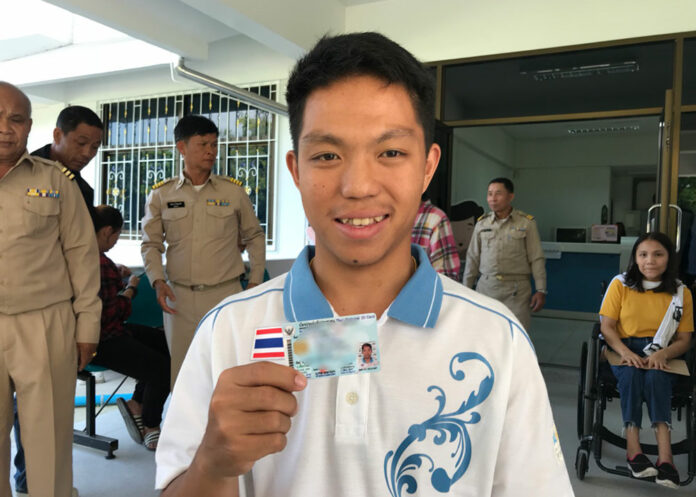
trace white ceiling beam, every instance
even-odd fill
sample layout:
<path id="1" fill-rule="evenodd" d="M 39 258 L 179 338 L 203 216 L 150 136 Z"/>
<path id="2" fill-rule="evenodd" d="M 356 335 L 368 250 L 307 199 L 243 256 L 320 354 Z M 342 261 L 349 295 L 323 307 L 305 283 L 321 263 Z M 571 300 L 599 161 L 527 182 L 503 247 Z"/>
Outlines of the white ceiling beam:
<path id="1" fill-rule="evenodd" d="M 180 0 L 193 8 L 270 48 L 282 54 L 295 59 L 300 56 L 316 42 L 319 37 L 328 32 L 336 34 L 344 31 L 345 21 L 345 7 L 339 0 L 299 0 L 295 1 L 281 0 Z"/>
<path id="2" fill-rule="evenodd" d="M 134 37 L 184 57 L 196 59 L 206 59 L 208 55 L 208 41 L 187 29 L 188 25 L 177 21 L 185 16 L 194 21 L 196 13 L 176 0 L 150 0 L 146 1 L 136 0 L 46 0 L 47 2 L 93 20 Z M 187 11 L 181 13 L 182 8 Z M 217 23 L 214 28 L 219 29 Z"/>

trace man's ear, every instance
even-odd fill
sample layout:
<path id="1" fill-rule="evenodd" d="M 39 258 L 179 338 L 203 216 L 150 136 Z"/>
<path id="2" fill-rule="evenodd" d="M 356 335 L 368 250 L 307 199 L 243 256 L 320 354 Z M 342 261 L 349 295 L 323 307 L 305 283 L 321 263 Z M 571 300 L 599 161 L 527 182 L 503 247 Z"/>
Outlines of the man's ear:
<path id="1" fill-rule="evenodd" d="M 286 164 L 296 186 L 299 188 L 299 168 L 296 154 L 294 150 L 291 150 L 286 153 Z"/>
<path id="2" fill-rule="evenodd" d="M 185 141 L 184 140 L 180 140 L 176 142 L 176 147 L 180 154 L 185 157 L 186 147 Z"/>
<path id="3" fill-rule="evenodd" d="M 441 155 L 441 150 L 438 144 L 433 143 L 430 148 L 426 156 L 425 172 L 422 193 L 426 191 L 437 169 Z"/>
<path id="4" fill-rule="evenodd" d="M 54 144 L 58 144 L 62 141 L 63 137 L 64 136 L 62 131 L 59 127 L 55 127 L 53 131 L 53 142 Z"/>

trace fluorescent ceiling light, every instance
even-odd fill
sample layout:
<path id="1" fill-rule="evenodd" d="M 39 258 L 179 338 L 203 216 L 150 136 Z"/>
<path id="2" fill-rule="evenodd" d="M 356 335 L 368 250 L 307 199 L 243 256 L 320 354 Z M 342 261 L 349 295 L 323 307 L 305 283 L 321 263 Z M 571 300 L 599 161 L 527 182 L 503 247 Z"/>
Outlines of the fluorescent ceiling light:
<path id="1" fill-rule="evenodd" d="M 520 71 L 520 74 L 527 75 L 531 75 L 536 81 L 540 81 L 586 77 L 614 74 L 631 73 L 636 72 L 640 69 L 637 61 L 630 61 L 607 63 L 561 68 L 555 68 L 528 70 L 524 69 Z"/>
<path id="2" fill-rule="evenodd" d="M 570 128 L 566 131 L 571 135 L 589 135 L 604 134 L 635 133 L 640 130 L 640 126 L 636 124 L 630 125 L 605 126 L 578 128 Z"/>

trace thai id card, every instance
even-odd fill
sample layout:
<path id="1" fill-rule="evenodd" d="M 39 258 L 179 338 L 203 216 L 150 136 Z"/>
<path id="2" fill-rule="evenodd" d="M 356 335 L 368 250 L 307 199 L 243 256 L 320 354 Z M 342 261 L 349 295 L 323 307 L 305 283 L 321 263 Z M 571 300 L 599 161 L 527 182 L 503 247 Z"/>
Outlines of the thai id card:
<path id="1" fill-rule="evenodd" d="M 273 360 L 282 361 L 305 375 L 308 379 L 315 378 L 340 376 L 380 371 L 380 352 L 378 346 L 378 336 L 376 314 L 363 314 L 283 324 L 279 327 L 260 328 L 256 330 L 251 360 Z"/>

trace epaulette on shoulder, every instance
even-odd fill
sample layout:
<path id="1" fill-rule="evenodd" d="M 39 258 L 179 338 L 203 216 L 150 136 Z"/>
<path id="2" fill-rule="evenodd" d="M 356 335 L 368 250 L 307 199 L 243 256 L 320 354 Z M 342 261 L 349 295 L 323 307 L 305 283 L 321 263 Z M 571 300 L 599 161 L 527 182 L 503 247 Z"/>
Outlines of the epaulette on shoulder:
<path id="1" fill-rule="evenodd" d="M 528 214 L 522 211 L 518 210 L 517 209 L 517 213 L 521 216 L 525 217 L 529 220 L 534 220 L 534 216 L 530 214 Z"/>
<path id="2" fill-rule="evenodd" d="M 477 222 L 482 220 L 485 216 L 486 218 L 486 214 L 483 214 L 477 218 Z"/>
<path id="3" fill-rule="evenodd" d="M 70 169 L 63 165 L 57 162 L 56 163 L 57 167 L 61 170 L 62 174 L 63 174 L 71 181 L 75 179 L 75 175 Z"/>
<path id="4" fill-rule="evenodd" d="M 154 184 L 151 188 L 151 190 L 153 190 L 157 189 L 175 179 L 177 178 L 175 177 L 171 177 Z"/>
<path id="5" fill-rule="evenodd" d="M 236 185 L 242 187 L 243 185 L 243 183 L 239 180 L 235 178 L 230 177 L 226 177 L 227 180 Z"/>

